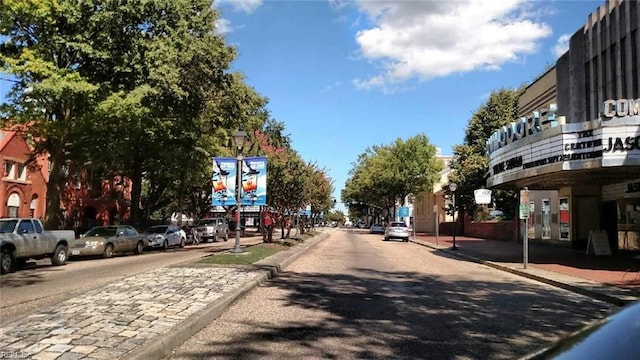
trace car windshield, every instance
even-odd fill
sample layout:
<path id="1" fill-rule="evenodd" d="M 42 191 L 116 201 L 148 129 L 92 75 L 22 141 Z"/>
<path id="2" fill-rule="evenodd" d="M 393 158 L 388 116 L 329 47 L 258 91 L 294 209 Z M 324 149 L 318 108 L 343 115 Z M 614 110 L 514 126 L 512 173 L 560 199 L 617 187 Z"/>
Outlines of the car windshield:
<path id="1" fill-rule="evenodd" d="M 17 220 L 4 220 L 0 221 L 0 233 L 12 233 L 17 223 Z"/>
<path id="2" fill-rule="evenodd" d="M 389 225 L 392 227 L 407 227 L 407 225 L 405 223 L 401 222 L 393 222 Z"/>
<path id="3" fill-rule="evenodd" d="M 111 237 L 116 235 L 117 227 L 97 227 L 91 229 L 84 234 L 85 237 Z"/>
<path id="4" fill-rule="evenodd" d="M 164 234 L 166 231 L 168 227 L 169 226 L 156 226 L 149 228 L 146 232 L 146 233 L 159 234 Z"/>

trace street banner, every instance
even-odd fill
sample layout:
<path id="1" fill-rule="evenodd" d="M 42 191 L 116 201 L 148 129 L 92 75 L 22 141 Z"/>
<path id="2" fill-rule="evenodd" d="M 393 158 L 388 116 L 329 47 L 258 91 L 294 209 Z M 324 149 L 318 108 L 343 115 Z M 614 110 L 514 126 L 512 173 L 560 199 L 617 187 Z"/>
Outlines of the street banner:
<path id="1" fill-rule="evenodd" d="M 237 160 L 234 158 L 226 158 L 214 157 L 213 160 L 212 185 L 212 206 L 232 206 L 236 205 L 236 185 L 237 173 L 236 166 Z"/>
<path id="2" fill-rule="evenodd" d="M 267 159 L 263 155 L 258 157 L 247 157 L 243 160 L 241 169 L 242 171 L 242 184 L 241 193 L 242 205 L 266 205 L 267 187 Z"/>

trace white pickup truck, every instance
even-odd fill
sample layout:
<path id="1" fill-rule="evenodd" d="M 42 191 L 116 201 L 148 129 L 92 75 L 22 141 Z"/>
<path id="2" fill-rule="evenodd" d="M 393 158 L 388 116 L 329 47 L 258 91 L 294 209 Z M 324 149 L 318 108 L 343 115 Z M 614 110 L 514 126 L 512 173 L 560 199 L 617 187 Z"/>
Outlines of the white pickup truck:
<path id="1" fill-rule="evenodd" d="M 75 243 L 75 233 L 71 230 L 61 230 L 45 231 L 40 220 L 32 218 L 4 218 L 0 220 L 0 250 L 1 254 L 0 273 L 5 274 L 13 271 L 18 267 L 22 265 L 29 259 L 41 259 L 47 257 L 51 258 L 52 265 L 65 265 L 69 254 L 69 249 L 73 247 Z"/>

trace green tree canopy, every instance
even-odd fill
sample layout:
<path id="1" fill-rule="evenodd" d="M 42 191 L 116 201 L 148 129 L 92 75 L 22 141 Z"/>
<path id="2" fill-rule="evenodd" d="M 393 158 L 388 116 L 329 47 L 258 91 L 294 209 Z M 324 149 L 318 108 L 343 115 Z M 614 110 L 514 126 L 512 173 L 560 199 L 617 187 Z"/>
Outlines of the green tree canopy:
<path id="1" fill-rule="evenodd" d="M 488 100 L 480 106 L 472 116 L 465 131 L 464 144 L 454 146 L 454 156 L 451 164 L 452 172 L 449 176 L 450 181 L 458 185 L 456 192 L 456 206 L 463 209 L 470 210 L 475 210 L 474 190 L 485 187 L 489 172 L 488 163 L 488 157 L 486 151 L 486 142 L 493 132 L 516 119 L 518 112 L 518 101 L 522 90 L 512 89 L 501 89 L 491 93 Z M 494 191 L 493 197 L 497 206 L 508 214 L 514 214 L 515 208 L 512 192 Z M 448 188 L 444 190 L 448 192 Z"/>

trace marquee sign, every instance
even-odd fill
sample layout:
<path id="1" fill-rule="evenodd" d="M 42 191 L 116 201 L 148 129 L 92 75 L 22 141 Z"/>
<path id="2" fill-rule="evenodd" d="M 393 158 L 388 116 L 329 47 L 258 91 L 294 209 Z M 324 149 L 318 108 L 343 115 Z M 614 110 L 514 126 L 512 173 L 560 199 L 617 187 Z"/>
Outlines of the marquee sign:
<path id="1" fill-rule="evenodd" d="M 640 118 L 631 118 L 620 126 L 603 126 L 587 130 L 572 130 L 586 128 L 582 126 L 564 126 L 561 132 L 554 133 L 509 151 L 502 151 L 490 156 L 491 186 L 497 185 L 505 182 L 530 176 L 534 170 L 536 174 L 559 171 L 553 164 L 562 164 L 561 170 L 568 170 L 579 169 L 596 166 L 592 161 L 598 161 L 597 166 L 601 167 L 622 166 L 629 163 L 640 164 Z"/>
<path id="2" fill-rule="evenodd" d="M 493 152 L 513 142 L 521 139 L 541 132 L 549 128 L 556 127 L 557 125 L 555 114 L 557 110 L 557 104 L 550 104 L 549 108 L 538 111 L 534 111 L 531 116 L 521 118 L 517 121 L 503 127 L 492 134 L 486 142 L 486 150 L 489 155 Z"/>
<path id="3" fill-rule="evenodd" d="M 607 118 L 634 116 L 640 115 L 640 99 L 618 99 L 616 100 L 610 99 L 605 101 L 604 100 L 603 108 L 604 106 L 603 116 Z"/>

